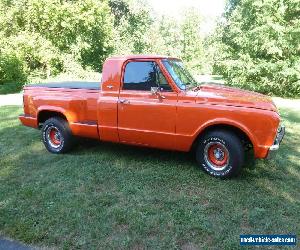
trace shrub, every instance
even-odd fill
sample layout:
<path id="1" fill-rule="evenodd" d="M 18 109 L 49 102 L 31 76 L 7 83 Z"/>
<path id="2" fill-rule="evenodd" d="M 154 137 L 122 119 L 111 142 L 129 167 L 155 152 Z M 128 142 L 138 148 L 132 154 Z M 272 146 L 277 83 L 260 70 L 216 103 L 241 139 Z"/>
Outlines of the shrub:
<path id="1" fill-rule="evenodd" d="M 28 77 L 28 73 L 26 71 L 26 66 L 25 66 L 23 61 L 14 54 L 1 53 L 0 56 L 0 93 L 3 94 L 11 93 L 16 92 L 21 90 L 23 85 L 27 82 Z"/>

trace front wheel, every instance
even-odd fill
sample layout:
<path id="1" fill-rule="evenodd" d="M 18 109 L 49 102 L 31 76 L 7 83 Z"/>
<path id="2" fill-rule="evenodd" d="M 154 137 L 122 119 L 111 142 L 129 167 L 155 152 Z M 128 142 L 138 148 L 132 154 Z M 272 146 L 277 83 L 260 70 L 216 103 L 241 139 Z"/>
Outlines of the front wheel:
<path id="1" fill-rule="evenodd" d="M 45 121 L 42 128 L 42 139 L 45 146 L 48 151 L 55 154 L 64 153 L 68 151 L 71 147 L 73 143 L 73 137 L 69 127 L 67 121 L 62 118 L 58 117 L 54 117 Z"/>
<path id="2" fill-rule="evenodd" d="M 200 138 L 196 152 L 196 158 L 198 163 L 203 170 L 214 177 L 227 178 L 237 175 L 240 171 L 242 166 L 244 163 L 244 151 L 242 143 L 240 139 L 233 133 L 229 131 L 223 130 L 215 130 L 209 132 Z"/>

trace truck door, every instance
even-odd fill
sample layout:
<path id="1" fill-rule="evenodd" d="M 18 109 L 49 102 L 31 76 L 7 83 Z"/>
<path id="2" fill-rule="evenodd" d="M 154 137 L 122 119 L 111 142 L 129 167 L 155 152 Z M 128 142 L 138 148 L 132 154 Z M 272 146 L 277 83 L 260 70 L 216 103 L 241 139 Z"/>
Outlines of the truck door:
<path id="1" fill-rule="evenodd" d="M 173 91 L 159 67 L 158 63 L 154 60 L 131 60 L 125 65 L 123 77 L 121 81 L 121 86 L 118 103 L 118 128 L 119 138 L 121 142 L 133 144 L 140 144 L 158 148 L 175 149 L 175 137 L 177 93 Z M 151 92 L 151 87 L 159 87 L 161 91 L 159 95 L 155 94 Z"/>

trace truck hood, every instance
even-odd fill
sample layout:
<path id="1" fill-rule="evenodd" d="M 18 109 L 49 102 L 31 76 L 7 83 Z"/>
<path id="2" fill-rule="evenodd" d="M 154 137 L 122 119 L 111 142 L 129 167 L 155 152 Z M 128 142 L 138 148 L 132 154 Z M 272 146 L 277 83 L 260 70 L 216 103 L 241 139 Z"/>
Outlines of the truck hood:
<path id="1" fill-rule="evenodd" d="M 277 108 L 270 97 L 254 92 L 240 89 L 226 86 L 218 84 L 204 84 L 193 90 L 197 91 L 197 95 L 196 102 L 199 103 L 206 103 L 208 102 L 215 105 L 219 104 L 231 106 L 253 108 L 267 110 L 269 110 L 277 112 Z"/>

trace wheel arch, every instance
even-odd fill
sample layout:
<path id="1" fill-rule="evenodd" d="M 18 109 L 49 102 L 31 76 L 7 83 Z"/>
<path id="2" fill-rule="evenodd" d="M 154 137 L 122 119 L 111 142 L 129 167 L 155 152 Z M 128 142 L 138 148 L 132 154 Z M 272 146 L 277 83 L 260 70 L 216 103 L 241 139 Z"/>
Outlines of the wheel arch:
<path id="1" fill-rule="evenodd" d="M 68 120 L 67 115 L 65 115 L 64 111 L 60 109 L 56 109 L 49 108 L 45 109 L 41 109 L 38 111 L 37 118 L 37 122 L 39 126 L 39 127 L 48 119 L 52 117 L 59 117 L 65 119 L 67 122 Z"/>
<path id="2" fill-rule="evenodd" d="M 213 121 L 207 123 L 200 128 L 195 135 L 191 149 L 195 149 L 196 146 L 198 142 L 201 137 L 202 136 L 210 131 L 215 130 L 221 130 L 219 129 L 226 130 L 232 132 L 238 136 L 241 140 L 243 142 L 252 146 L 255 152 L 256 140 L 254 137 L 246 127 L 238 123 L 237 123 L 230 121 Z"/>

